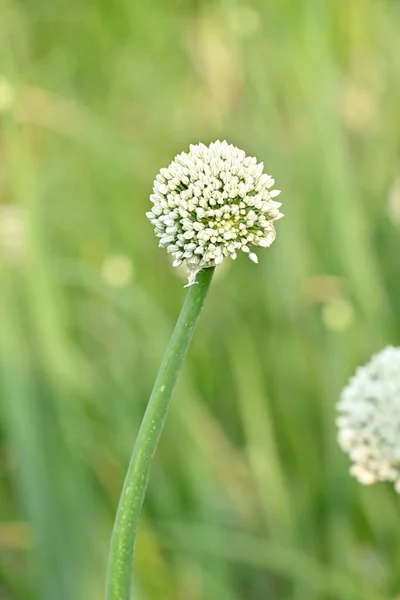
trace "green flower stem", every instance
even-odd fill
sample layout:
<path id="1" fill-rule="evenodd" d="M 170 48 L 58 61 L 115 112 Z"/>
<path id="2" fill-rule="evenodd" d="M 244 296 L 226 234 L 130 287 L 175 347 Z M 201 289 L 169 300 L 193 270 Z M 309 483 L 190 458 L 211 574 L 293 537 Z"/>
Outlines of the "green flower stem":
<path id="1" fill-rule="evenodd" d="M 207 268 L 198 273 L 197 279 L 198 283 L 190 287 L 160 368 L 153 389 L 136 441 L 121 495 L 111 540 L 106 589 L 106 600 L 130 600 L 134 545 L 153 458 L 162 432 L 174 388 L 179 374 L 209 287 L 215 268 Z"/>

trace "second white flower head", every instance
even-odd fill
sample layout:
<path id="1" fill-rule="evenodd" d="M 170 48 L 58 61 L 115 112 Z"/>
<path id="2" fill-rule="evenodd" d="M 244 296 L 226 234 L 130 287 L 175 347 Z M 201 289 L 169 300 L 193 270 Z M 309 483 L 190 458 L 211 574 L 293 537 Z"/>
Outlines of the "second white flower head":
<path id="1" fill-rule="evenodd" d="M 279 194 L 279 190 L 272 190 L 274 179 L 263 172 L 263 163 L 257 163 L 256 158 L 246 156 L 243 151 L 225 141 L 217 141 L 207 147 L 203 144 L 191 145 L 189 153 L 180 153 L 167 168 L 161 169 L 155 180 L 151 200 L 154 206 L 146 215 L 154 226 L 156 236 L 160 238 L 159 247 L 165 247 L 174 259 L 173 266 L 178 266 L 185 262 L 189 276 L 189 285 L 195 283 L 197 273 L 203 268 L 219 265 L 227 257 L 236 258 L 238 251 L 246 252 L 253 262 L 258 263 L 257 255 L 251 249 L 256 246 L 267 247 L 271 245 L 276 236 L 273 222 L 284 215 L 279 211 L 281 203 L 274 200 Z"/>
<path id="2" fill-rule="evenodd" d="M 343 391 L 337 407 L 340 414 L 337 420 L 339 429 L 338 440 L 341 448 L 348 453 L 353 463 L 349 472 L 365 485 L 386 480 L 394 482 L 396 490 L 400 493 L 400 348 L 389 346 L 374 356 L 368 364 L 359 368 Z"/>

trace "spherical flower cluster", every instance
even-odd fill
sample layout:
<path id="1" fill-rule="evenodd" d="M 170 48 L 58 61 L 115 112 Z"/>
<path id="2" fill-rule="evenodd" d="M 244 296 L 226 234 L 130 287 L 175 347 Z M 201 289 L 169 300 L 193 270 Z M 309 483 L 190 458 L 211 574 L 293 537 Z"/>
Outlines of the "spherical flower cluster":
<path id="1" fill-rule="evenodd" d="M 367 365 L 358 369 L 343 392 L 337 405 L 340 415 L 337 420 L 339 429 L 338 440 L 342 449 L 348 453 L 353 464 L 349 472 L 362 483 L 367 484 L 386 480 L 394 482 L 396 491 L 400 493 L 400 348 L 387 347 L 373 357 Z"/>
<path id="2" fill-rule="evenodd" d="M 159 247 L 165 247 L 174 259 L 173 266 L 186 265 L 189 277 L 189 285 L 195 283 L 197 273 L 203 268 L 219 265 L 227 257 L 236 258 L 239 250 L 246 253 L 253 262 L 258 263 L 258 257 L 251 249 L 256 246 L 269 247 L 276 237 L 273 222 L 283 216 L 279 210 L 281 204 L 273 199 L 281 192 L 271 189 L 275 180 L 263 172 L 263 163 L 257 164 L 256 158 L 247 157 L 243 151 L 225 141 L 216 141 L 207 147 L 203 144 L 191 145 L 189 153 L 180 153 L 167 168 L 161 169 L 155 180 L 151 200 L 154 206 L 146 215 L 154 226 L 156 236 L 160 238 Z"/>

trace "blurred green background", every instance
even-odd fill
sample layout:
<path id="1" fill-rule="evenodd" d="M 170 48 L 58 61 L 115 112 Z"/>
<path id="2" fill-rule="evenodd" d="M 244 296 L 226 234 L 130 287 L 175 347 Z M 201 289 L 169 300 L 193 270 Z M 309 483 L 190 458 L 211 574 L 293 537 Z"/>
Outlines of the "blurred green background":
<path id="1" fill-rule="evenodd" d="M 133 597 L 137 600 L 388 600 L 400 598 L 400 500 L 388 484 L 365 489 L 348 476 L 348 461 L 336 444 L 335 403 L 351 372 L 387 343 L 400 344 L 400 3 L 393 0 L 249 0 L 85 0 L 0 0 L 0 600 L 95 600 L 103 598 L 108 543 L 122 482 L 138 427 L 164 350 L 185 294 L 182 273 L 172 269 L 145 216 L 155 173 L 191 143 L 226 139 L 262 161 L 282 192 L 284 219 L 277 224 L 278 238 L 269 250 L 260 251 L 257 267 L 243 257 L 218 270 L 178 386 L 153 469 L 137 546 Z"/>

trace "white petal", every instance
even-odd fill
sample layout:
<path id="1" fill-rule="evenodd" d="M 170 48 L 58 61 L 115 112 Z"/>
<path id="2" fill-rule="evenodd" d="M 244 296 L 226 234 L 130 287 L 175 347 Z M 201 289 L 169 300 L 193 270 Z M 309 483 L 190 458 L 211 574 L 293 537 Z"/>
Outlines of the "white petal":
<path id="1" fill-rule="evenodd" d="M 251 260 L 256 264 L 258 264 L 258 258 L 256 254 L 254 253 L 249 253 L 249 255 L 248 255 L 250 259 Z"/>

